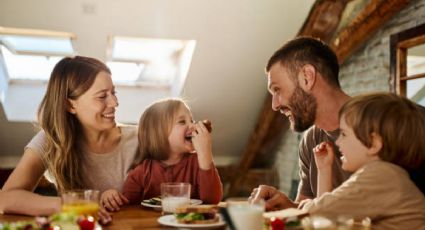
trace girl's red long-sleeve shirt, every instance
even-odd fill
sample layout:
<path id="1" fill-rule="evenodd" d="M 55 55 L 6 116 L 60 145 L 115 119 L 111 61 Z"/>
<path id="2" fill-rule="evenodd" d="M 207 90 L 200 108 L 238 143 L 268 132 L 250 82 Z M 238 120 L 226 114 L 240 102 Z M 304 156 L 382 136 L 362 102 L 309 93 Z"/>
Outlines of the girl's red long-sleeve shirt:
<path id="1" fill-rule="evenodd" d="M 200 199 L 205 203 L 210 204 L 217 204 L 222 198 L 223 193 L 222 184 L 218 172 L 214 165 L 208 170 L 203 170 L 199 168 L 198 159 L 196 154 L 186 154 L 179 163 L 168 166 L 157 160 L 149 159 L 145 159 L 143 162 L 130 172 L 123 186 L 123 195 L 132 203 L 140 203 L 142 200 L 160 196 L 161 195 L 160 184 L 166 182 L 186 182 L 191 184 L 191 198 Z"/>

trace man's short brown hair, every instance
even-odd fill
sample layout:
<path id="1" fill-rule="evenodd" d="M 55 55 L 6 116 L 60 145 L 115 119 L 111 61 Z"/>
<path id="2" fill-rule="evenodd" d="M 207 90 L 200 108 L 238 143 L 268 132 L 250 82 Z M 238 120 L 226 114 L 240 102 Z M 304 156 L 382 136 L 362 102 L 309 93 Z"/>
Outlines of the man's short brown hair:
<path id="1" fill-rule="evenodd" d="M 327 45 L 318 39 L 310 37 L 298 37 L 288 42 L 275 52 L 270 58 L 266 67 L 266 72 L 269 72 L 271 68 L 274 64 L 279 63 L 288 69 L 294 78 L 295 78 L 302 66 L 309 64 L 315 67 L 317 71 L 321 74 L 327 83 L 333 87 L 340 88 L 340 84 L 338 79 L 339 71 L 339 64 L 336 56 L 333 50 Z"/>

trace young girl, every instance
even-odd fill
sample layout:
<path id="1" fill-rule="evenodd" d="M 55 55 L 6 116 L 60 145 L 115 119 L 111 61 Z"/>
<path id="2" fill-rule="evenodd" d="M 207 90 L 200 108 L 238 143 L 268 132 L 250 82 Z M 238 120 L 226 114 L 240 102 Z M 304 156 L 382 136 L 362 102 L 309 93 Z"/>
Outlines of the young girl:
<path id="1" fill-rule="evenodd" d="M 200 199 L 205 203 L 218 203 L 222 197 L 222 185 L 217 171 L 214 165 L 212 155 L 211 136 L 207 129 L 202 122 L 194 123 L 191 112 L 185 102 L 180 99 L 166 99 L 157 102 L 148 107 L 140 118 L 139 127 L 139 149 L 141 158 L 141 162 L 134 170 L 130 172 L 124 184 L 123 191 L 123 195 L 132 203 L 140 203 L 142 199 L 147 199 L 160 196 L 160 184 L 164 182 L 187 182 L 191 184 L 191 197 Z M 111 190 L 102 195 L 101 201 L 108 210 L 114 211 L 118 210 L 121 204 L 118 196 L 113 195 L 114 191 Z"/>
<path id="2" fill-rule="evenodd" d="M 410 179 L 406 170 L 416 169 L 425 163 L 425 143 L 422 139 L 425 135 L 425 119 L 415 104 L 404 98 L 388 93 L 378 93 L 354 97 L 345 104 L 340 111 L 340 134 L 336 143 L 342 154 L 343 169 L 355 173 L 345 182 L 331 193 L 331 168 L 334 152 L 332 146 L 328 143 L 322 143 L 316 147 L 314 151 L 318 169 L 319 197 L 303 203 L 299 206 L 311 213 L 323 214 L 335 216 L 340 215 L 347 215 L 360 218 L 369 217 L 372 221 L 373 229 L 425 229 L 425 198 L 421 192 Z"/>

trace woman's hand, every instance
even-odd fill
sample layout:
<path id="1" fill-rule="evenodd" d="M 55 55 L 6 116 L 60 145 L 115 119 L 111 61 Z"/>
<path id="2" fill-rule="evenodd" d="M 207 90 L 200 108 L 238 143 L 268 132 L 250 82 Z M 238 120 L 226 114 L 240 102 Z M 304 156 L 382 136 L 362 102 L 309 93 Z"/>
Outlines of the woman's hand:
<path id="1" fill-rule="evenodd" d="M 121 208 L 119 207 L 129 203 L 129 200 L 121 193 L 114 189 L 104 191 L 101 196 L 100 201 L 101 206 L 107 210 L 108 211 L 117 211 Z"/>
<path id="2" fill-rule="evenodd" d="M 192 141 L 194 148 L 198 155 L 198 159 L 200 168 L 204 170 L 207 170 L 211 168 L 213 160 L 212 159 L 212 144 L 211 135 L 208 130 L 205 126 L 201 121 L 199 121 L 194 125 L 194 129 L 192 132 Z"/>
<path id="3" fill-rule="evenodd" d="M 334 159 L 334 151 L 331 143 L 329 142 L 322 142 L 313 149 L 315 159 L 318 170 L 328 170 L 332 167 Z"/>

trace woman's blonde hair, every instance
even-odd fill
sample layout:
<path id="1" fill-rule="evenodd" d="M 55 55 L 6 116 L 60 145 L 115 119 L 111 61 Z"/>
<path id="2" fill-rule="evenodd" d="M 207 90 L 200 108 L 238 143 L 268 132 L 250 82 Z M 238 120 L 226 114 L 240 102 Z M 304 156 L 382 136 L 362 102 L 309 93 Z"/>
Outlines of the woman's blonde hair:
<path id="1" fill-rule="evenodd" d="M 357 138 L 367 147 L 371 147 L 372 143 L 372 133 L 379 135 L 382 139 L 383 144 L 382 148 L 378 154 L 381 159 L 401 166 L 408 170 L 420 167 L 425 162 L 425 143 L 422 139 L 425 135 L 425 116 L 419 106 L 405 98 L 389 93 L 373 93 L 359 96 L 352 98 L 340 109 L 339 116 L 344 116 L 346 122 L 353 130 Z"/>
<path id="2" fill-rule="evenodd" d="M 173 126 L 173 123 L 179 109 L 183 106 L 187 108 L 188 107 L 184 100 L 179 98 L 170 98 L 158 101 L 152 104 L 145 110 L 140 119 L 139 124 L 138 138 L 139 144 L 139 156 L 142 158 L 137 162 L 139 163 L 145 159 L 150 158 L 148 159 L 164 160 L 168 158 L 168 153 L 170 149 L 168 138 Z"/>
<path id="3" fill-rule="evenodd" d="M 65 190 L 76 189 L 80 189 L 86 186 L 81 165 L 82 157 L 81 144 L 78 138 L 82 131 L 81 125 L 76 116 L 68 112 L 69 105 L 69 99 L 76 99 L 86 92 L 92 86 L 98 73 L 102 71 L 110 74 L 111 73 L 108 67 L 97 59 L 87 57 L 77 56 L 75 57 L 66 57 L 57 63 L 52 72 L 48 83 L 47 90 L 38 110 L 38 120 L 41 127 L 45 132 L 47 140 L 47 154 L 44 155 L 48 172 L 54 177 L 57 187 L 60 192 Z"/>

